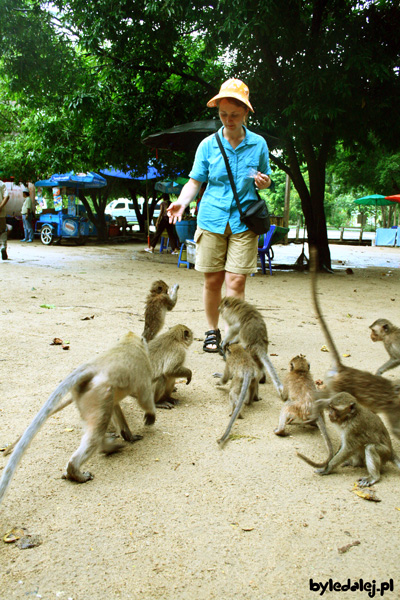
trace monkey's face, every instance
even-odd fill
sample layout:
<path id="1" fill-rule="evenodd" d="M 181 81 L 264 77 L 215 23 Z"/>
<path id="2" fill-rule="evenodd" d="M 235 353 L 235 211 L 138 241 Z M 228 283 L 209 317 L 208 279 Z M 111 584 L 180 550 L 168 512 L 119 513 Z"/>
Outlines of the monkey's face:
<path id="1" fill-rule="evenodd" d="M 376 330 L 376 329 L 371 327 L 371 332 L 370 336 L 372 341 L 375 342 L 381 341 L 382 340 L 382 336 L 381 338 Z"/>
<path id="2" fill-rule="evenodd" d="M 164 281 L 160 280 L 153 282 L 150 289 L 150 292 L 154 294 L 159 294 L 168 293 L 168 286 Z"/>
<path id="3" fill-rule="evenodd" d="M 390 333 L 391 329 L 391 324 L 389 321 L 382 319 L 378 319 L 370 326 L 371 332 L 370 336 L 372 341 L 375 342 L 379 341 L 383 341 L 386 335 Z"/>
<path id="4" fill-rule="evenodd" d="M 357 411 L 356 402 L 352 402 L 336 405 L 329 405 L 329 417 L 330 421 L 339 425 L 343 424 L 354 417 Z"/>

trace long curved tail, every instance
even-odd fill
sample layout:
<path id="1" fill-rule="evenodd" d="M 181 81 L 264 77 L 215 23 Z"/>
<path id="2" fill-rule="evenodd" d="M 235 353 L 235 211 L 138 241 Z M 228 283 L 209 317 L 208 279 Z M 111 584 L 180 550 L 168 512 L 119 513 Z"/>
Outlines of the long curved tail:
<path id="1" fill-rule="evenodd" d="M 231 429 L 239 414 L 241 410 L 248 390 L 252 379 L 252 375 L 248 372 L 245 372 L 242 386 L 238 401 L 233 412 L 225 432 L 221 438 L 217 440 L 221 448 L 227 439 L 230 433 Z"/>
<path id="2" fill-rule="evenodd" d="M 267 372 L 273 384 L 282 399 L 283 393 L 283 386 L 275 369 L 266 352 L 262 348 L 257 348 L 257 355 L 263 366 Z"/>
<path id="3" fill-rule="evenodd" d="M 318 252 L 315 247 L 310 247 L 310 264 L 311 284 L 313 304 L 322 328 L 327 344 L 332 355 L 337 368 L 342 365 L 340 357 L 324 318 L 320 307 L 317 295 L 317 272 Z"/>
<path id="4" fill-rule="evenodd" d="M 14 473 L 25 451 L 41 427 L 50 415 L 55 411 L 57 404 L 68 392 L 76 383 L 83 382 L 86 377 L 88 381 L 93 377 L 93 373 L 88 365 L 82 365 L 76 369 L 65 379 L 61 382 L 42 407 L 19 440 L 3 472 L 0 482 L 0 504 L 10 483 Z M 64 403 L 64 407 L 70 402 Z"/>
<path id="5" fill-rule="evenodd" d="M 329 461 L 326 461 L 321 463 L 317 463 L 313 461 L 304 455 L 298 452 L 296 452 L 297 456 L 303 460 L 310 465 L 316 468 L 325 468 Z"/>

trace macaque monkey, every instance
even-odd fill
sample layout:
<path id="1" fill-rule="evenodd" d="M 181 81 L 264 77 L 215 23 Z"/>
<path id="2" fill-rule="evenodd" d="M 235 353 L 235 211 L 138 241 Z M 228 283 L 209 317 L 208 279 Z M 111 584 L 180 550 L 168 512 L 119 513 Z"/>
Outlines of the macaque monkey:
<path id="1" fill-rule="evenodd" d="M 111 418 L 123 438 L 130 443 L 142 438 L 132 434 L 126 421 L 119 403 L 126 396 L 135 396 L 140 406 L 145 412 L 144 420 L 146 425 L 151 425 L 155 422 L 156 414 L 152 384 L 152 371 L 146 346 L 140 338 L 132 332 L 128 332 L 117 345 L 91 361 L 80 366 L 61 382 L 45 403 L 17 443 L 0 480 L 0 503 L 4 495 L 20 459 L 35 435 L 48 417 L 75 400 L 77 406 L 85 425 L 85 430 L 79 447 L 69 460 L 63 477 L 81 483 L 85 482 L 93 478 L 90 472 L 81 472 L 81 466 L 98 448 L 107 455 L 120 449 L 122 444 L 105 435 Z M 64 402 L 60 408 L 59 403 L 70 390 L 73 398 Z"/>
<path id="2" fill-rule="evenodd" d="M 316 400 L 320 410 L 325 408 L 329 410 L 329 417 L 332 423 L 337 426 L 341 434 L 341 446 L 335 455 L 324 463 L 316 463 L 299 453 L 297 455 L 311 465 L 318 468 L 315 472 L 324 475 L 330 474 L 333 470 L 341 465 L 346 466 L 366 466 L 368 473 L 368 477 L 359 478 L 358 487 L 368 487 L 379 481 L 381 468 L 386 462 L 391 461 L 400 469 L 400 459 L 394 452 L 389 434 L 380 417 L 368 409 L 359 404 L 353 396 L 342 391 L 329 399 Z"/>
<path id="3" fill-rule="evenodd" d="M 317 389 L 310 371 L 310 366 L 305 356 L 300 354 L 291 359 L 289 366 L 290 370 L 285 379 L 282 398 L 285 402 L 281 410 L 278 427 L 274 431 L 275 435 L 286 436 L 285 429 L 286 425 L 296 419 L 311 424 L 317 424 L 328 448 L 330 459 L 333 455 L 333 449 L 332 444 L 327 432 L 323 414 L 320 414 L 316 417 L 312 416 L 312 405 L 315 400 L 315 395 Z"/>
<path id="4" fill-rule="evenodd" d="M 172 327 L 165 333 L 158 336 L 148 344 L 149 355 L 152 368 L 153 378 L 153 382 L 155 382 L 155 393 L 154 398 L 157 408 L 172 408 L 178 401 L 171 397 L 175 384 L 176 378 L 181 377 L 186 378 L 186 385 L 190 383 L 192 376 L 192 371 L 183 365 L 186 359 L 186 352 L 193 341 L 193 333 L 191 329 L 184 325 L 180 324 Z"/>
<path id="5" fill-rule="evenodd" d="M 383 373 L 400 365 L 400 329 L 394 325 L 389 321 L 385 319 L 378 319 L 370 326 L 371 332 L 371 338 L 373 342 L 382 341 L 390 357 L 391 358 L 377 370 L 376 375 L 382 375 Z"/>
<path id="6" fill-rule="evenodd" d="M 239 342 L 248 350 L 255 360 L 260 361 L 262 365 L 269 375 L 274 385 L 280 396 L 282 395 L 283 387 L 281 382 L 272 364 L 268 355 L 268 336 L 265 322 L 260 312 L 254 306 L 239 298 L 231 296 L 222 298 L 219 306 L 219 310 L 222 317 L 228 325 L 228 329 L 222 343 L 222 350 L 224 350 L 227 344 Z"/>
<path id="7" fill-rule="evenodd" d="M 236 343 L 226 347 L 226 364 L 224 372 L 221 379 L 216 385 L 223 385 L 232 380 L 230 385 L 229 396 L 231 404 L 230 420 L 226 430 L 222 437 L 218 440 L 218 444 L 222 447 L 229 435 L 232 427 L 237 418 L 242 418 L 241 410 L 244 404 L 248 405 L 258 400 L 258 383 L 263 374 L 258 365 L 247 350 L 243 348 L 240 344 Z M 219 377 L 222 375 L 216 372 L 214 376 Z"/>
<path id="8" fill-rule="evenodd" d="M 317 251 L 312 247 L 310 251 L 311 263 L 311 279 L 313 303 L 318 317 L 329 349 L 332 354 L 333 365 L 327 374 L 325 382 L 329 392 L 317 392 L 316 397 L 328 397 L 340 392 L 347 392 L 355 397 L 358 402 L 376 413 L 382 413 L 386 415 L 393 433 L 396 437 L 400 438 L 400 382 L 396 383 L 381 376 L 347 366 L 343 364 L 321 311 L 317 297 L 316 266 Z"/>
<path id="9" fill-rule="evenodd" d="M 152 283 L 149 294 L 146 299 L 145 314 L 145 324 L 142 336 L 148 343 L 157 335 L 164 325 L 166 312 L 173 309 L 177 301 L 177 295 L 179 287 L 179 284 L 175 284 L 169 289 L 167 284 L 163 280 L 159 280 Z"/>

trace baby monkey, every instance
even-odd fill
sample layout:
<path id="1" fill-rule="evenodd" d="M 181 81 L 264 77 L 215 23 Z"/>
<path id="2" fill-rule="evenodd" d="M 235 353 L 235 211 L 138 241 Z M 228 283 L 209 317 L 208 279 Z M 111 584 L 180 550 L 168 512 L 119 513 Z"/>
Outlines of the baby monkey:
<path id="1" fill-rule="evenodd" d="M 227 344 L 239 342 L 247 349 L 255 360 L 261 363 L 263 367 L 271 378 L 272 382 L 281 397 L 283 388 L 282 384 L 272 364 L 268 355 L 268 345 L 269 343 L 266 324 L 260 312 L 253 306 L 242 299 L 230 296 L 222 298 L 219 307 L 219 311 L 222 317 L 228 325 L 228 329 L 222 343 L 222 350 L 224 350 Z"/>
<path id="2" fill-rule="evenodd" d="M 258 400 L 258 383 L 263 373 L 248 351 L 243 348 L 240 344 L 236 343 L 226 347 L 226 364 L 224 372 L 221 379 L 216 385 L 224 385 L 231 379 L 231 383 L 229 393 L 229 397 L 231 404 L 231 418 L 224 434 L 218 441 L 219 445 L 222 447 L 229 435 L 232 427 L 237 418 L 242 418 L 241 410 L 244 404 L 248 405 Z M 215 373 L 214 377 L 221 377 L 221 373 Z"/>
<path id="3" fill-rule="evenodd" d="M 133 442 L 143 437 L 132 435 L 119 404 L 121 400 L 127 396 L 134 396 L 145 413 L 145 425 L 151 425 L 155 422 L 156 414 L 152 384 L 152 372 L 146 346 L 140 338 L 132 332 L 128 332 L 117 345 L 91 361 L 80 366 L 61 382 L 51 395 L 18 441 L 0 480 L 0 503 L 4 495 L 19 462 L 23 454 L 40 428 L 51 415 L 66 407 L 74 400 L 85 424 L 85 430 L 79 447 L 69 460 L 64 478 L 83 483 L 93 478 L 92 473 L 80 471 L 82 465 L 98 448 L 107 455 L 119 450 L 123 444 L 105 436 L 111 419 L 117 427 L 121 435 L 126 441 Z M 72 398 L 60 403 L 63 397 L 71 390 Z"/>
<path id="4" fill-rule="evenodd" d="M 286 435 L 285 430 L 286 425 L 292 422 L 296 419 L 310 424 L 314 424 L 318 426 L 327 446 L 330 459 L 333 455 L 333 449 L 332 444 L 327 432 L 323 414 L 319 414 L 315 417 L 312 416 L 312 407 L 317 389 L 310 371 L 310 365 L 304 355 L 300 354 L 291 359 L 289 366 L 290 370 L 285 380 L 282 397 L 285 402 L 281 410 L 278 427 L 273 431 L 277 435 L 282 436 Z"/>
<path id="5" fill-rule="evenodd" d="M 166 312 L 170 311 L 174 308 L 177 301 L 177 296 L 179 285 L 175 284 L 169 289 L 167 284 L 163 280 L 158 280 L 152 283 L 149 294 L 146 299 L 145 314 L 145 323 L 142 337 L 148 342 L 152 340 L 157 335 L 164 325 Z"/>
<path id="6" fill-rule="evenodd" d="M 158 336 L 148 344 L 148 348 L 153 374 L 153 382 L 155 382 L 155 401 L 157 408 L 164 408 L 171 409 L 178 401 L 171 397 L 175 384 L 176 378 L 181 377 L 186 378 L 186 385 L 190 383 L 192 376 L 192 371 L 188 368 L 184 366 L 187 350 L 193 341 L 193 331 L 185 325 L 179 324 L 172 327 L 165 333 Z"/>
<path id="7" fill-rule="evenodd" d="M 382 341 L 388 354 L 389 354 L 390 359 L 377 370 L 376 375 L 382 375 L 383 373 L 400 365 L 400 329 L 386 319 L 381 318 L 376 320 L 370 327 L 371 331 L 371 338 L 373 342 Z"/>
<path id="8" fill-rule="evenodd" d="M 328 409 L 331 422 L 338 427 L 341 434 L 341 446 L 334 456 L 323 463 L 316 463 L 298 452 L 297 455 L 311 465 L 317 468 L 315 472 L 324 475 L 330 474 L 333 470 L 341 465 L 346 466 L 366 466 L 368 473 L 368 477 L 359 478 L 358 486 L 363 487 L 368 487 L 379 481 L 381 468 L 386 462 L 391 461 L 400 469 L 400 459 L 394 452 L 389 434 L 380 417 L 357 402 L 351 394 L 345 392 L 341 392 L 328 399 L 320 399 L 315 402 L 319 410 Z"/>

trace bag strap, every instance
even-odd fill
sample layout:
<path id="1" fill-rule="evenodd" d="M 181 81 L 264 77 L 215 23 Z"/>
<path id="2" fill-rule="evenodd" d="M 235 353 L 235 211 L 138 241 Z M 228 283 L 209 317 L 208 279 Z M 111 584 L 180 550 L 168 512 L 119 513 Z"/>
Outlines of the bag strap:
<path id="1" fill-rule="evenodd" d="M 229 179 L 232 189 L 237 206 L 241 217 L 245 215 L 244 214 L 241 208 L 239 200 L 235 183 L 233 177 L 232 173 L 226 153 L 221 140 L 217 132 L 215 132 L 215 137 L 219 146 L 221 152 L 224 159 Z"/>

